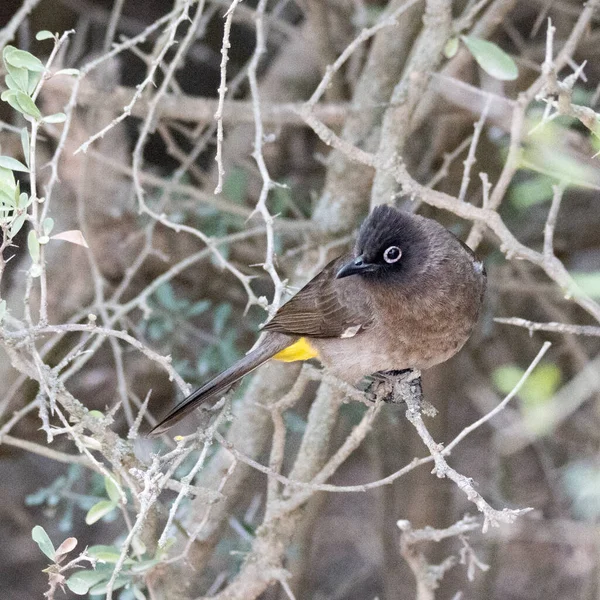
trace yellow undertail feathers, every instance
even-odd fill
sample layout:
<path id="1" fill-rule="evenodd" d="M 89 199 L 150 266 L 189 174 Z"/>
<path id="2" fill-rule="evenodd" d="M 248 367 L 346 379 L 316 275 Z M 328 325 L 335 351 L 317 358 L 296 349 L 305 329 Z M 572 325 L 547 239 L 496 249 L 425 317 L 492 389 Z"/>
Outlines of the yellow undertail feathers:
<path id="1" fill-rule="evenodd" d="M 318 353 L 310 344 L 306 338 L 303 337 L 294 343 L 273 356 L 274 359 L 285 362 L 290 362 L 302 360 L 308 360 L 312 358 L 318 357 Z"/>

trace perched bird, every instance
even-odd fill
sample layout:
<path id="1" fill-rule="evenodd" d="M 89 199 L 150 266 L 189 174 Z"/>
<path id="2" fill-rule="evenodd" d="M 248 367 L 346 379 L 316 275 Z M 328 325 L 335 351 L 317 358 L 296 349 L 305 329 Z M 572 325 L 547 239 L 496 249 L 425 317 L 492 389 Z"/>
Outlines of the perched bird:
<path id="1" fill-rule="evenodd" d="M 316 357 L 337 377 L 351 384 L 357 384 L 364 376 L 384 371 L 429 368 L 450 358 L 465 344 L 478 318 L 486 285 L 486 274 L 483 266 L 470 249 L 436 221 L 401 211 L 390 206 L 377 206 L 362 225 L 353 251 L 333 260 L 280 309 L 264 327 L 267 333 L 259 345 L 240 360 L 177 404 L 150 433 L 162 433 L 203 402 L 226 391 L 232 384 L 271 358 L 286 361 L 305 360 Z"/>

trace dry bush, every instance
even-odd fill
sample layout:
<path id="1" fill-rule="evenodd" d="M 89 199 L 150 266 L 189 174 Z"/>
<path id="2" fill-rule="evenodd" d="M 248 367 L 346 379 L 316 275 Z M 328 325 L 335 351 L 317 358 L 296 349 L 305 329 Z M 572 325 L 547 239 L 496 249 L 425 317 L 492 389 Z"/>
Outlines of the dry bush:
<path id="1" fill-rule="evenodd" d="M 3 473 L 0 566 L 2 594 L 11 599 L 93 593 L 109 598 L 251 598 L 587 599 L 600 598 L 600 466 L 599 459 L 600 213 L 597 209 L 600 87 L 599 1 L 431 0 L 176 0 L 172 3 L 26 0 L 0 7 L 0 48 L 12 44 L 30 55 L 4 52 L 3 71 L 12 90 L 1 107 L 0 210 L 0 378 L 0 469 Z M 456 358 L 424 374 L 425 398 L 438 410 L 435 419 L 408 397 L 407 406 L 365 405 L 362 395 L 311 366 L 269 363 L 210 412 L 188 418 L 175 433 L 157 442 L 140 436 L 176 398 L 241 355 L 252 345 L 259 325 L 298 287 L 347 246 L 369 207 L 389 202 L 439 219 L 486 259 L 490 284 L 484 314 L 470 343 Z M 10 205 L 18 179 L 22 204 Z"/>

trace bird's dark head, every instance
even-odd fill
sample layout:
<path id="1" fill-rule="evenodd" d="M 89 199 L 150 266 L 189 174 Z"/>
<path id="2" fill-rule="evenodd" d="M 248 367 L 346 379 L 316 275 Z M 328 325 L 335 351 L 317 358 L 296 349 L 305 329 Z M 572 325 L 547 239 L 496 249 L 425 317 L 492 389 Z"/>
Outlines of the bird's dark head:
<path id="1" fill-rule="evenodd" d="M 369 279 L 402 279 L 411 274 L 427 260 L 429 244 L 418 217 L 387 205 L 382 205 L 375 208 L 361 226 L 354 250 L 354 259 L 342 267 L 337 274 L 337 279 L 353 275 L 359 275 Z"/>

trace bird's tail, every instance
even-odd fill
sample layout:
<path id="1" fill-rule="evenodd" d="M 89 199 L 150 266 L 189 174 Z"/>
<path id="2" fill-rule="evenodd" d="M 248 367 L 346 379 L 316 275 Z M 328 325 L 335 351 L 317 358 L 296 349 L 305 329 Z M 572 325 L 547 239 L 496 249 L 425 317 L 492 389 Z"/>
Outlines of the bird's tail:
<path id="1" fill-rule="evenodd" d="M 181 401 L 148 433 L 149 437 L 162 434 L 189 413 L 209 399 L 226 391 L 230 386 L 274 356 L 279 352 L 294 343 L 297 338 L 279 333 L 268 333 L 258 347 L 253 350 L 233 365 L 203 385 Z"/>

